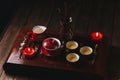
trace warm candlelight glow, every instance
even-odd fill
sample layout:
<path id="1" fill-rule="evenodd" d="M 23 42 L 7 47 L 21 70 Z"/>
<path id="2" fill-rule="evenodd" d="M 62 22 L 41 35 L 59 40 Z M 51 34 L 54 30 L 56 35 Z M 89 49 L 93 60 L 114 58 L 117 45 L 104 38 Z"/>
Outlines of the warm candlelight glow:
<path id="1" fill-rule="evenodd" d="M 103 36 L 103 34 L 99 32 L 93 32 L 91 35 L 92 40 L 97 41 L 98 41 L 102 40 Z"/>
<path id="2" fill-rule="evenodd" d="M 30 48 L 28 48 L 28 52 L 30 52 Z"/>
<path id="3" fill-rule="evenodd" d="M 97 31 L 96 33 L 96 37 L 100 36 L 99 35 Z"/>
<path id="4" fill-rule="evenodd" d="M 35 52 L 34 48 L 30 47 L 25 48 L 23 51 L 23 55 L 24 53 L 25 57 L 33 57 Z"/>

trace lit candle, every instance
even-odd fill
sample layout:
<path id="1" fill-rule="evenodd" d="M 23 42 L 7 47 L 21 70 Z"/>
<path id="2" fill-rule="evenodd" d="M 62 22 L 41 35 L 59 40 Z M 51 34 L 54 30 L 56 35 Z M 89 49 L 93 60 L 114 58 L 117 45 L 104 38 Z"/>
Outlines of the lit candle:
<path id="1" fill-rule="evenodd" d="M 26 58 L 30 58 L 34 56 L 35 55 L 35 51 L 34 48 L 30 47 L 26 47 L 23 51 L 23 53 Z"/>
<path id="2" fill-rule="evenodd" d="M 91 35 L 92 40 L 97 41 L 101 41 L 103 37 L 103 34 L 99 32 L 93 32 Z"/>

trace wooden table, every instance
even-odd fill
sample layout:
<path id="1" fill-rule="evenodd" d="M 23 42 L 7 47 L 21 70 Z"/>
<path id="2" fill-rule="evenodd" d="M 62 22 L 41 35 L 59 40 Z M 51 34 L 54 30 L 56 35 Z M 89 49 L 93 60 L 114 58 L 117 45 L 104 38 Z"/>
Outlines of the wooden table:
<path id="1" fill-rule="evenodd" d="M 107 80 L 118 80 L 120 77 L 120 66 L 118 61 L 120 60 L 120 50 L 119 52 L 120 46 L 120 35 L 119 18 L 120 4 L 119 6 L 120 1 L 118 0 L 75 0 L 71 0 L 70 5 L 71 3 L 71 10 L 70 8 L 71 15 L 73 19 L 73 26 L 74 32 L 78 32 L 86 34 L 89 34 L 94 31 L 99 31 L 103 33 L 104 35 L 108 37 L 108 41 L 110 41 L 110 45 L 112 46 L 109 50 L 109 52 L 110 56 L 108 57 L 109 59 L 107 66 L 107 71 L 109 74 L 109 79 Z M 20 5 L 15 14 L 9 23 L 8 28 L 3 38 L 0 43 L 0 79 L 3 80 L 10 80 L 8 79 L 15 80 L 39 80 L 39 78 L 23 76 L 11 75 L 13 76 L 5 74 L 4 70 L 2 69 L 6 59 L 10 53 L 12 47 L 13 50 L 13 45 L 21 29 L 21 28 L 25 27 L 28 29 L 36 25 L 44 25 L 48 24 L 47 27 L 53 29 L 57 29 L 61 26 L 59 24 L 59 20 L 60 20 L 57 12 L 58 8 L 64 7 L 63 6 L 62 0 L 50 0 L 52 1 L 47 0 L 39 1 L 33 1 L 35 0 L 27 2 L 28 1 L 19 1 L 19 5 Z M 19 46 L 19 41 L 18 44 Z"/>
<path id="2" fill-rule="evenodd" d="M 108 46 L 108 45 L 105 38 L 103 38 L 103 40 L 99 42 L 98 43 L 98 53 L 96 57 L 95 63 L 92 64 L 92 60 L 87 60 L 87 58 L 81 56 L 81 58 L 79 62 L 75 63 L 71 63 L 67 62 L 64 58 L 65 57 L 64 55 L 59 57 L 58 58 L 54 57 L 52 59 L 41 54 L 37 54 L 39 55 L 34 59 L 26 59 L 24 58 L 20 59 L 19 57 L 18 48 L 20 47 L 20 43 L 24 40 L 23 39 L 27 32 L 31 31 L 33 29 L 29 28 L 22 28 L 14 43 L 13 47 L 7 60 L 3 67 L 6 73 L 8 74 L 21 75 L 32 76 L 36 76 L 40 78 L 44 78 L 44 76 L 46 80 L 48 78 L 54 79 L 58 78 L 60 76 L 61 79 L 67 78 L 68 79 L 72 79 L 70 78 L 76 79 L 80 78 L 81 79 L 92 79 L 103 80 L 107 80 L 107 71 L 106 66 L 107 62 Z M 81 46 L 87 45 L 91 45 L 93 48 L 94 50 L 94 47 L 93 46 L 97 43 L 95 43 L 91 40 L 90 35 L 85 34 L 87 35 L 85 36 L 86 35 L 76 33 L 75 35 L 74 33 L 75 38 L 73 38 L 74 41 L 74 39 L 82 42 L 78 44 L 80 44 L 85 43 Z M 50 31 L 46 32 L 46 34 L 47 37 L 52 37 L 57 34 L 57 32 L 59 31 Z M 58 36 L 58 35 L 56 37 L 60 38 Z M 46 75 L 47 77 L 47 78 L 45 77 Z M 54 34 L 55 32 L 56 34 Z M 83 58 L 83 62 L 82 60 Z M 51 32 L 53 33 L 50 33 Z"/>

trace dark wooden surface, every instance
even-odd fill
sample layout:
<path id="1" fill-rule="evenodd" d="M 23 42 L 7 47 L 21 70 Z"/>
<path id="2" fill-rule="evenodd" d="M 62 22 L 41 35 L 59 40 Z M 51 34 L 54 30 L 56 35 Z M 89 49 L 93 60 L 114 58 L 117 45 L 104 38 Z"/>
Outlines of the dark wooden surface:
<path id="1" fill-rule="evenodd" d="M 85 78 L 88 77 L 91 79 L 96 79 L 101 80 L 103 77 L 106 80 L 107 76 L 106 62 L 107 62 L 108 47 L 109 47 L 106 41 L 105 36 L 102 41 L 98 42 L 98 46 L 97 51 L 98 55 L 95 57 L 97 57 L 94 63 L 92 65 L 92 59 L 93 59 L 91 54 L 91 60 L 89 55 L 89 59 L 84 56 L 80 56 L 80 60 L 76 63 L 71 63 L 67 62 L 65 58 L 66 54 L 66 51 L 62 49 L 62 51 L 57 53 L 63 54 L 52 58 L 43 56 L 45 55 L 40 54 L 40 51 L 36 52 L 39 53 L 35 58 L 31 59 L 21 58 L 21 59 L 19 58 L 20 54 L 17 52 L 20 44 L 23 40 L 23 38 L 28 31 L 31 31 L 32 28 L 30 26 L 28 30 L 28 28 L 22 28 L 13 45 L 12 49 L 10 53 L 10 55 L 7 60 L 5 64 L 4 65 L 4 69 L 6 72 L 7 73 L 16 75 L 19 74 L 35 74 L 41 77 L 43 77 L 40 75 L 46 76 L 44 75 L 49 75 L 48 79 L 52 77 L 49 77 L 54 75 L 56 76 L 54 79 L 57 77 L 59 77 L 60 74 L 62 76 L 60 77 L 67 76 L 63 78 L 60 79 L 68 78 L 66 79 L 72 78 L 76 79 L 77 78 L 83 79 L 87 79 L 89 78 Z M 79 43 L 79 47 L 80 49 L 80 43 L 83 47 L 86 43 L 86 45 L 90 45 L 94 50 L 95 44 L 95 42 L 91 41 L 90 34 L 88 37 L 88 34 L 81 35 L 79 34 L 74 34 L 74 36 L 73 40 L 77 41 Z M 59 30 L 55 31 L 53 29 L 51 33 L 51 30 L 46 32 L 46 39 L 48 36 L 53 37 L 57 37 L 58 39 L 60 38 L 58 34 L 59 32 Z M 75 51 L 79 56 L 79 49 L 77 49 Z M 72 75 L 72 77 L 67 77 L 70 75 Z M 38 48 L 41 49 L 41 47 Z M 84 77 L 85 75 L 86 77 Z M 23 72 L 25 73 L 22 73 Z M 51 74 L 52 72 L 52 75 Z M 66 75 L 67 74 L 69 75 Z"/>
<path id="2" fill-rule="evenodd" d="M 119 52 L 120 46 L 120 26 L 119 28 L 120 22 L 119 24 L 120 16 L 120 1 L 118 0 L 71 0 L 70 3 L 70 8 L 69 10 L 71 18 L 72 16 L 73 21 L 72 25 L 73 27 L 73 31 L 88 34 L 94 31 L 99 31 L 103 33 L 104 35 L 104 36 L 108 37 L 108 41 L 110 45 L 108 61 L 107 68 L 109 75 L 109 79 L 107 80 L 119 80 L 120 78 L 120 66 L 119 62 L 120 58 L 120 50 Z M 58 9 L 63 7 L 63 0 L 57 0 L 59 1 L 53 0 L 50 1 L 48 0 L 39 1 L 35 0 L 33 1 L 28 1 L 30 2 L 24 1 L 19 1 L 19 6 L 16 13 L 13 17 L 8 26 L 8 28 L 3 38 L 0 43 L 0 80 L 39 80 L 41 79 L 30 77 L 25 76 L 9 75 L 4 73 L 3 67 L 2 67 L 5 61 L 8 56 L 14 42 L 21 28 L 25 27 L 29 29 L 29 27 L 32 27 L 36 25 L 44 25 L 48 27 L 48 29 L 55 29 L 53 30 L 60 28 L 59 20 L 60 20 L 58 12 Z"/>

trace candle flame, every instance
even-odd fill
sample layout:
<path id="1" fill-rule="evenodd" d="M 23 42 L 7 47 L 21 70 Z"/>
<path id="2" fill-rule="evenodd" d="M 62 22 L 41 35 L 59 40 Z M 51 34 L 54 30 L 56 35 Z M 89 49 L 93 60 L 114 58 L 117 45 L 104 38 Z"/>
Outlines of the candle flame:
<path id="1" fill-rule="evenodd" d="M 30 48 L 28 48 L 28 51 L 30 51 Z"/>
<path id="2" fill-rule="evenodd" d="M 100 36 L 99 35 L 98 31 L 97 33 L 96 31 L 96 37 Z"/>

